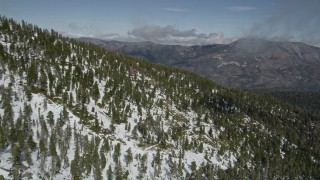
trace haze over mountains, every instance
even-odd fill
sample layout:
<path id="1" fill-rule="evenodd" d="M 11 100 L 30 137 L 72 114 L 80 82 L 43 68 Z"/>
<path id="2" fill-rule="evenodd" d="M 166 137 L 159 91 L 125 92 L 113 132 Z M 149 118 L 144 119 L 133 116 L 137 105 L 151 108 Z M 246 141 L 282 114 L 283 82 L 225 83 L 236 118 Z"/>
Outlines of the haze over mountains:
<path id="1" fill-rule="evenodd" d="M 235 88 L 266 90 L 266 89 L 279 90 L 316 91 L 320 90 L 320 68 L 318 67 L 320 63 L 320 48 L 297 42 L 276 42 L 254 38 L 243 38 L 229 44 L 219 44 L 204 46 L 161 45 L 150 42 L 129 42 L 109 41 L 87 38 L 80 38 L 80 40 L 97 44 L 109 50 L 116 51 L 124 54 L 146 59 L 152 62 L 164 64 L 192 71 L 223 85 Z"/>

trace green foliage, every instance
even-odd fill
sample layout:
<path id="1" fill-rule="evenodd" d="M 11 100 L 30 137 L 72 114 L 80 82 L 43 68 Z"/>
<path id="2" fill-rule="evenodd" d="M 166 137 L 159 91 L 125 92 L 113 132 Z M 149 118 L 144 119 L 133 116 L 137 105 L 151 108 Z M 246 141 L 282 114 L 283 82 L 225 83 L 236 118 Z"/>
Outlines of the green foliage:
<path id="1" fill-rule="evenodd" d="M 52 126 L 54 125 L 54 115 L 52 111 L 49 111 L 47 115 L 47 120 L 51 127 Z"/>
<path id="2" fill-rule="evenodd" d="M 6 144 L 5 143 L 5 134 L 3 129 L 1 125 L 0 127 L 0 152 L 4 149 Z"/>
<path id="3" fill-rule="evenodd" d="M 107 171 L 107 174 L 108 180 L 112 180 L 113 178 L 113 172 L 111 167 L 109 164 L 109 167 Z"/>
<path id="4" fill-rule="evenodd" d="M 4 48 L 2 44 L 0 44 L 0 57 L 2 60 L 5 56 L 5 53 Z"/>
<path id="5" fill-rule="evenodd" d="M 193 161 L 191 163 L 191 171 L 194 172 L 196 171 L 197 167 L 196 163 L 197 162 Z"/>
<path id="6" fill-rule="evenodd" d="M 11 149 L 12 162 L 13 166 L 19 165 L 21 161 L 20 156 L 21 158 L 20 154 L 21 156 L 21 150 L 19 146 L 14 144 Z"/>
<path id="7" fill-rule="evenodd" d="M 51 156 L 57 156 L 56 145 L 55 138 L 53 134 L 50 136 L 50 137 L 49 152 Z"/>
<path id="8" fill-rule="evenodd" d="M 37 65 L 35 61 L 33 61 L 30 66 L 27 72 L 27 82 L 28 86 L 32 86 L 36 85 L 36 84 L 38 80 L 38 74 Z"/>
<path id="9" fill-rule="evenodd" d="M 81 179 L 82 175 L 82 173 L 80 165 L 80 160 L 79 149 L 77 145 L 76 148 L 74 158 L 71 162 L 70 168 L 71 174 L 73 179 Z"/>
<path id="10" fill-rule="evenodd" d="M 37 146 L 36 142 L 34 141 L 31 135 L 30 135 L 28 139 L 28 146 L 32 151 L 35 150 L 35 149 Z"/>
<path id="11" fill-rule="evenodd" d="M 116 161 L 116 164 L 119 160 L 119 156 L 121 155 L 120 152 L 121 144 L 119 143 L 117 143 L 114 148 L 114 152 L 113 157 L 115 163 Z"/>
<path id="12" fill-rule="evenodd" d="M 91 90 L 92 94 L 92 96 L 95 101 L 96 101 L 100 98 L 100 94 L 97 82 L 95 82 L 92 88 L 92 92 Z"/>
<path id="13" fill-rule="evenodd" d="M 39 72 L 41 72 L 39 80 L 40 86 L 40 88 L 45 94 L 47 90 L 47 76 L 43 69 Z"/>
<path id="14" fill-rule="evenodd" d="M 40 153 L 45 154 L 46 152 L 46 148 L 45 144 L 43 140 L 40 140 L 39 145 Z"/>
<path id="15" fill-rule="evenodd" d="M 143 179 L 144 176 L 147 171 L 147 167 L 148 168 L 146 164 L 146 163 L 148 159 L 148 158 L 147 154 L 143 154 L 141 158 L 139 166 L 139 170 L 140 170 L 137 178 L 139 179 Z"/>
<path id="16" fill-rule="evenodd" d="M 126 163 L 127 165 L 131 163 L 133 161 L 133 157 L 132 152 L 130 146 L 127 151 L 125 152 L 127 152 L 126 159 Z"/>
<path id="17" fill-rule="evenodd" d="M 101 161 L 100 159 L 101 163 L 101 169 L 104 169 L 106 165 L 107 160 L 104 154 L 105 153 L 100 153 Z"/>
<path id="18" fill-rule="evenodd" d="M 315 115 L 320 116 L 320 93 L 316 92 L 286 92 L 276 91 L 272 91 L 270 92 L 264 92 L 264 94 L 273 96 L 296 106 L 300 108 L 306 110 L 304 111 L 310 112 Z"/>
<path id="19" fill-rule="evenodd" d="M 156 165 L 160 166 L 161 160 L 161 154 L 160 149 L 157 149 L 157 152 L 154 160 L 155 164 L 158 164 Z"/>

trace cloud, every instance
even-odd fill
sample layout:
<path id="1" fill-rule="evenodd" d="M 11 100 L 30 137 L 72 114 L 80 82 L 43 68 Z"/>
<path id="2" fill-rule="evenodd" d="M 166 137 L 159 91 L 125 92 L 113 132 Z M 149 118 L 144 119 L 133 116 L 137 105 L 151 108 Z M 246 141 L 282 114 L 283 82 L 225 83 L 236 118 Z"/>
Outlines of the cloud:
<path id="1" fill-rule="evenodd" d="M 252 36 L 267 39 L 282 41 L 301 41 L 311 45 L 320 46 L 320 0 L 310 0 L 306 1 L 294 0 L 283 0 L 281 1 L 276 1 L 278 2 L 272 12 L 272 13 L 265 17 L 265 19 L 261 21 L 256 23 L 243 34 L 246 36 Z"/>
<path id="2" fill-rule="evenodd" d="M 212 33 L 207 34 L 203 33 L 197 33 L 196 29 L 181 30 L 172 25 L 163 26 L 153 25 L 146 25 L 135 28 L 130 31 L 126 34 L 110 33 L 96 33 L 94 34 L 89 32 L 87 27 L 82 27 L 74 23 L 67 26 L 73 31 L 71 32 L 59 32 L 66 36 L 75 38 L 84 37 L 89 37 L 101 39 L 106 40 L 113 40 L 129 42 L 150 41 L 161 44 L 178 45 L 190 46 L 195 45 L 223 44 L 229 43 L 235 40 L 234 38 L 226 38 L 222 32 Z"/>
<path id="3" fill-rule="evenodd" d="M 164 38 L 169 36 L 176 37 L 180 37 L 195 36 L 196 34 L 196 30 L 194 29 L 183 31 L 181 31 L 175 28 L 174 26 L 170 25 L 162 27 L 161 26 L 153 25 L 146 25 L 141 27 L 131 30 L 133 31 L 128 32 L 128 34 L 133 35 L 137 37 L 140 37 L 147 40 L 157 39 Z"/>
<path id="4" fill-rule="evenodd" d="M 256 10 L 256 8 L 255 7 L 243 6 L 231 6 L 233 7 L 229 7 L 225 8 L 227 9 L 234 12 L 238 12 L 249 11 Z"/>
<path id="5" fill-rule="evenodd" d="M 81 25 L 75 22 L 70 22 L 72 23 L 67 24 L 67 28 L 70 29 L 69 35 L 70 34 L 74 34 L 74 36 L 77 36 L 83 34 L 91 34 L 91 36 L 93 36 L 92 32 L 94 32 L 96 28 L 91 25 Z"/>
<path id="6" fill-rule="evenodd" d="M 187 12 L 187 9 L 177 8 L 162 8 L 162 10 L 173 12 L 181 13 L 182 12 Z"/>
<path id="7" fill-rule="evenodd" d="M 60 31 L 59 33 L 63 35 L 64 36 L 70 37 L 73 38 L 85 37 L 89 37 L 91 35 L 79 33 L 70 32 Z"/>
<path id="8" fill-rule="evenodd" d="M 121 35 L 117 33 L 105 33 L 101 34 L 95 36 L 98 38 L 108 40 L 112 40 L 121 38 Z"/>
<path id="9" fill-rule="evenodd" d="M 197 33 L 195 29 L 183 30 L 178 29 L 174 26 L 170 25 L 166 26 L 150 25 L 147 25 L 131 30 L 128 34 L 131 38 L 135 38 L 141 41 L 151 41 L 156 43 L 165 44 L 176 44 L 189 46 L 192 45 L 197 45 L 220 44 L 231 43 L 234 39 L 229 38 L 225 38 L 223 32 L 217 33 L 213 33 L 207 34 L 201 33 Z"/>
<path id="10" fill-rule="evenodd" d="M 70 30 L 75 31 L 83 30 L 84 28 L 75 23 L 71 23 L 66 26 L 70 29 Z"/>

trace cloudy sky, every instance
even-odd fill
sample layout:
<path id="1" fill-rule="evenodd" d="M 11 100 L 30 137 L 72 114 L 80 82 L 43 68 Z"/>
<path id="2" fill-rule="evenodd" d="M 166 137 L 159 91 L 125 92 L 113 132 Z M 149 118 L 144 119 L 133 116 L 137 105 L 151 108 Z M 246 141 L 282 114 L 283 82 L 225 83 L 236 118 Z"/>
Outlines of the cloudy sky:
<path id="1" fill-rule="evenodd" d="M 275 40 L 294 41 L 301 41 L 311 45 L 320 46 L 320 0 L 224 0 L 121 0 L 19 0 L 0 0 L 0 15 L 12 18 L 18 21 L 24 20 L 43 28 L 53 29 L 68 36 L 77 37 L 94 37 L 109 40 L 134 41 L 151 41 L 166 44 L 197 45 L 220 43 L 228 43 L 242 37 L 256 37 Z"/>

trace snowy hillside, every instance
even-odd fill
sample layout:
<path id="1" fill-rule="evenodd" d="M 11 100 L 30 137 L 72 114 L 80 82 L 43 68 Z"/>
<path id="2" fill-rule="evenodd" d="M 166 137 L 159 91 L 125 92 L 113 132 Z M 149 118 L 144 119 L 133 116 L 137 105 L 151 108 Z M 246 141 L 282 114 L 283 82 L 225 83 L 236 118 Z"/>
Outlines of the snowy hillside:
<path id="1" fill-rule="evenodd" d="M 1 104 L 0 115 L 0 175 L 9 179 L 21 178 L 30 179 L 169 179 L 229 178 L 302 177 L 319 177 L 319 141 L 315 138 L 319 133 L 319 119 L 281 102 L 245 92 L 227 89 L 191 73 L 159 65 L 153 65 L 143 61 L 109 52 L 92 44 L 88 44 L 65 38 L 53 31 L 44 30 L 24 22 L 20 24 L 2 17 L 0 22 L 0 100 Z"/>

